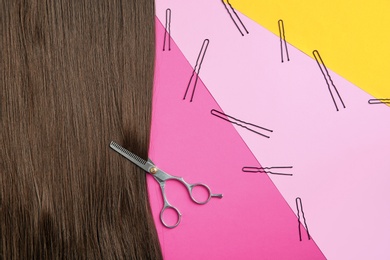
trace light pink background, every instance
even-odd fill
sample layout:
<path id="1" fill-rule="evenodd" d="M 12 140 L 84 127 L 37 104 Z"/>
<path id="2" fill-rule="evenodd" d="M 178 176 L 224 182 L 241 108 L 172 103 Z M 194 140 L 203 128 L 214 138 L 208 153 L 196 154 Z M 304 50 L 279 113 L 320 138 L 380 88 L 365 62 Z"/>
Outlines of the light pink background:
<path id="1" fill-rule="evenodd" d="M 171 33 L 183 54 L 174 45 L 171 52 L 161 52 L 164 31 L 157 21 L 157 55 L 154 100 L 151 157 L 158 166 L 172 174 L 182 176 L 190 182 L 206 182 L 215 193 L 224 193 L 224 199 L 212 199 L 208 205 L 200 206 L 193 204 L 183 187 L 172 183 L 167 189 L 171 203 L 179 207 L 183 215 L 182 224 L 172 231 L 162 227 L 157 217 L 162 204 L 159 189 L 152 178 L 149 182 L 152 206 L 166 259 L 315 259 L 324 257 L 312 241 L 298 242 L 295 197 L 301 196 L 310 233 L 327 259 L 390 259 L 390 206 L 388 202 L 390 195 L 389 159 L 388 150 L 390 143 L 390 110 L 388 106 L 366 104 L 372 97 L 331 71 L 331 75 L 347 107 L 336 112 L 322 75 L 315 61 L 289 45 L 290 62 L 281 63 L 279 38 L 239 13 L 250 33 L 242 38 L 220 1 L 192 0 L 157 0 L 157 16 L 165 24 L 165 8 L 172 8 Z M 238 127 L 238 131 L 245 143 L 230 124 L 210 115 L 211 108 L 218 109 L 215 99 L 227 114 L 274 130 L 267 139 Z M 185 90 L 204 38 L 211 40 L 199 75 L 207 88 L 199 81 L 193 104 L 182 100 Z M 293 165 L 293 177 L 242 173 L 242 166 L 259 166 L 257 160 L 264 166 Z M 288 21 L 285 21 L 286 37 L 294 32 L 288 31 Z"/>
<path id="2" fill-rule="evenodd" d="M 151 203 L 165 259 L 314 259 L 323 259 L 324 257 L 313 241 L 305 239 L 299 243 L 297 218 L 266 174 L 248 174 L 241 171 L 242 167 L 248 165 L 260 165 L 231 124 L 211 115 L 210 109 L 221 109 L 200 80 L 198 83 L 193 102 L 182 99 L 193 69 L 174 43 L 170 52 L 161 52 L 163 29 L 157 21 L 157 54 L 150 157 L 157 166 L 173 175 L 182 176 L 189 182 L 202 182 L 208 184 L 213 193 L 223 193 L 223 199 L 213 198 L 208 204 L 200 206 L 191 201 L 185 188 L 177 182 L 169 182 L 166 188 L 169 201 L 179 209 L 183 215 L 180 225 L 174 229 L 167 229 L 160 224 L 159 215 L 162 205 L 162 199 L 158 185 L 152 178 L 148 179 Z"/>

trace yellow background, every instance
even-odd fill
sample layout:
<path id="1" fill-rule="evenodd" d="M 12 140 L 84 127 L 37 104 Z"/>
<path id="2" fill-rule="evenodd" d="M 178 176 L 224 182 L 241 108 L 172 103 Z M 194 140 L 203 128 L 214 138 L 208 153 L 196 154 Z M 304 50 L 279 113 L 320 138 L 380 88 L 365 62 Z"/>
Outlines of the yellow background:
<path id="1" fill-rule="evenodd" d="M 272 32 L 279 37 L 278 20 L 282 19 L 284 23 L 286 40 L 290 43 L 313 58 L 312 51 L 317 48 L 326 66 L 370 94 L 377 98 L 390 98 L 390 16 L 390 0 L 328 0 L 320 1 L 298 0 L 230 0 L 231 5 L 236 9 Z M 295 57 L 290 57 L 292 61 Z"/>

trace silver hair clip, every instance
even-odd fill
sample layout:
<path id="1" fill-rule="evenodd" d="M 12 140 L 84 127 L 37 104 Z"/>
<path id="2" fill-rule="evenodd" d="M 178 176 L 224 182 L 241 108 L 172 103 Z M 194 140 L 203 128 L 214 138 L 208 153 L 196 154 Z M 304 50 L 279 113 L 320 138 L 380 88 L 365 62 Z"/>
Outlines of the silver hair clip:
<path id="1" fill-rule="evenodd" d="M 168 34 L 168 51 L 172 50 L 171 49 L 171 32 L 170 28 L 171 20 L 171 9 L 169 8 L 167 9 L 166 10 L 166 16 L 165 29 L 164 38 L 163 47 L 163 51 L 165 51 L 165 47 L 167 34 Z"/>
<path id="2" fill-rule="evenodd" d="M 268 129 L 251 123 L 245 122 L 241 120 L 228 115 L 214 109 L 212 109 L 211 112 L 211 114 L 217 117 L 233 124 L 235 124 L 248 130 L 264 137 L 269 138 L 271 138 L 269 136 L 259 132 L 257 131 L 261 130 L 267 131 L 269 132 L 273 132 L 273 130 Z"/>
<path id="3" fill-rule="evenodd" d="M 390 99 L 383 98 L 385 99 L 369 99 L 368 102 L 370 104 L 390 104 Z"/>
<path id="4" fill-rule="evenodd" d="M 221 1 L 229 15 L 235 25 L 239 31 L 242 36 L 244 36 L 244 34 L 240 28 L 238 24 L 235 20 L 233 16 L 229 10 L 229 9 L 226 4 L 224 0 L 221 0 Z M 230 0 L 226 0 L 226 1 L 228 4 L 233 13 L 243 28 L 244 31 L 245 29 L 246 34 L 250 34 L 249 33 L 245 26 L 232 6 L 229 1 Z"/>
<path id="5" fill-rule="evenodd" d="M 309 241 L 311 239 L 308 228 L 306 221 L 305 215 L 303 209 L 302 202 L 300 197 L 297 197 L 296 200 L 297 213 L 298 221 L 298 225 L 299 237 L 300 241 L 302 241 L 301 230 L 301 223 L 300 219 L 301 215 L 300 213 L 302 213 L 302 217 L 303 221 L 306 231 L 308 238 Z"/>
<path id="6" fill-rule="evenodd" d="M 343 107 L 346 108 L 342 99 L 328 71 L 318 51 L 314 49 L 313 54 L 313 55 L 323 75 L 325 80 L 328 87 L 329 92 L 331 96 L 337 111 L 339 111 L 336 101 L 334 97 L 333 90 L 332 92 L 331 86 L 332 86 L 340 101 Z"/>
<path id="7" fill-rule="evenodd" d="M 274 172 L 269 170 L 276 169 L 290 169 L 294 167 L 290 166 L 274 166 L 272 167 L 243 167 L 242 170 L 244 172 L 255 173 L 259 172 L 260 173 L 267 173 L 277 175 L 281 175 L 292 176 L 293 174 L 288 173 Z"/>
<path id="8" fill-rule="evenodd" d="M 285 34 L 284 24 L 283 20 L 280 19 L 278 22 L 279 31 L 280 39 L 281 58 L 281 60 L 282 64 L 284 62 L 283 57 L 283 42 L 285 46 L 286 57 L 287 55 L 287 61 L 290 61 L 289 56 Z"/>
<path id="9" fill-rule="evenodd" d="M 189 89 L 193 78 L 196 73 L 193 89 L 190 100 L 191 103 L 193 100 L 194 95 L 196 87 L 199 77 L 199 75 L 202 63 L 204 58 L 210 41 L 208 40 L 210 39 L 205 39 L 203 42 L 202 46 L 195 64 L 192 74 L 189 81 L 184 95 L 183 100 L 185 100 Z"/>

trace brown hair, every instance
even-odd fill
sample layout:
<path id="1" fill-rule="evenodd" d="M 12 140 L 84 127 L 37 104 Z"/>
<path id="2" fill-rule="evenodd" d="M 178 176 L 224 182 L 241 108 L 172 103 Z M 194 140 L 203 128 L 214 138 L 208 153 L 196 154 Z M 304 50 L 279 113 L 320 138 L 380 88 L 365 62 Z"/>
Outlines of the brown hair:
<path id="1" fill-rule="evenodd" d="M 0 0 L 0 7 L 0 95 L 1 99 L 0 170 L 0 259 L 162 259 L 161 252 L 149 205 L 144 172 L 109 148 L 109 142 L 113 140 L 146 159 L 148 154 L 154 62 L 154 0 L 108 0 L 104 1 L 82 0 Z"/>

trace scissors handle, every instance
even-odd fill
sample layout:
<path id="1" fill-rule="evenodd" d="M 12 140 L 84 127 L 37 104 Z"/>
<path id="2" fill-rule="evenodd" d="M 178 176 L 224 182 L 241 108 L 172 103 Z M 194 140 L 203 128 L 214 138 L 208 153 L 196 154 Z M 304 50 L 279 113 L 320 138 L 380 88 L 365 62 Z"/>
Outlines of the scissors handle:
<path id="1" fill-rule="evenodd" d="M 210 188 L 205 184 L 201 183 L 189 184 L 185 182 L 184 183 L 185 185 L 188 189 L 190 197 L 193 201 L 194 202 L 201 205 L 208 203 L 212 197 L 215 197 L 222 198 L 223 195 L 221 194 L 212 194 Z M 196 188 L 197 187 L 202 187 L 207 193 L 208 194 L 206 198 L 202 199 L 198 199 L 194 197 L 193 192 L 194 188 Z"/>
<path id="2" fill-rule="evenodd" d="M 179 225 L 179 224 L 181 220 L 181 214 L 179 210 L 175 207 L 171 205 L 168 201 L 166 197 L 165 190 L 165 181 L 158 181 L 159 184 L 161 189 L 163 200 L 163 207 L 160 213 L 160 220 L 163 225 L 168 228 L 174 228 Z M 177 222 L 172 225 L 166 224 L 168 223 L 164 221 L 164 213 L 166 210 L 167 209 L 171 209 L 176 212 L 177 216 Z"/>
<path id="3" fill-rule="evenodd" d="M 165 200 L 164 205 L 160 213 L 160 219 L 163 225 L 168 228 L 174 228 L 180 224 L 181 220 L 181 214 L 179 210 L 175 207 L 171 205 L 166 201 Z M 167 224 L 164 220 L 164 213 L 166 209 L 171 209 L 176 212 L 177 216 L 177 222 L 172 225 Z"/>
<path id="4" fill-rule="evenodd" d="M 185 181 L 182 177 L 173 176 L 166 173 L 156 168 L 153 172 L 150 172 L 158 183 L 161 189 L 164 204 L 162 209 L 160 213 L 160 219 L 163 225 L 168 228 L 174 228 L 179 225 L 181 219 L 181 215 L 180 211 L 169 203 L 166 197 L 165 190 L 165 185 L 167 180 L 175 180 L 183 184 L 187 189 L 189 193 L 190 197 L 192 201 L 198 204 L 205 204 L 212 198 L 210 197 L 215 197 L 222 198 L 222 194 L 212 194 L 210 189 L 207 185 L 200 183 L 190 184 Z M 167 224 L 164 220 L 164 213 L 166 209 L 170 209 L 174 210 L 177 214 L 177 222 L 172 225 Z M 193 192 L 195 187 L 200 187 L 204 189 L 207 193 L 207 197 L 204 199 L 198 199 L 193 196 Z"/>
<path id="5" fill-rule="evenodd" d="M 164 205 L 160 213 L 160 219 L 163 225 L 168 228 L 174 228 L 180 224 L 182 215 L 178 209 L 170 204 L 166 198 L 165 193 L 165 182 L 161 184 L 160 185 L 160 186 L 162 190 Z M 222 198 L 223 194 L 212 194 L 210 189 L 207 185 L 200 183 L 193 184 L 189 184 L 182 180 L 183 183 L 187 188 L 189 192 L 190 198 L 196 203 L 201 205 L 205 204 L 210 201 L 211 197 L 215 197 Z M 164 219 L 164 214 L 166 209 L 171 209 L 176 212 L 177 216 L 177 222 L 172 225 L 167 224 Z M 207 197 L 204 199 L 196 199 L 193 195 L 193 189 L 197 187 L 201 187 L 207 191 Z"/>

